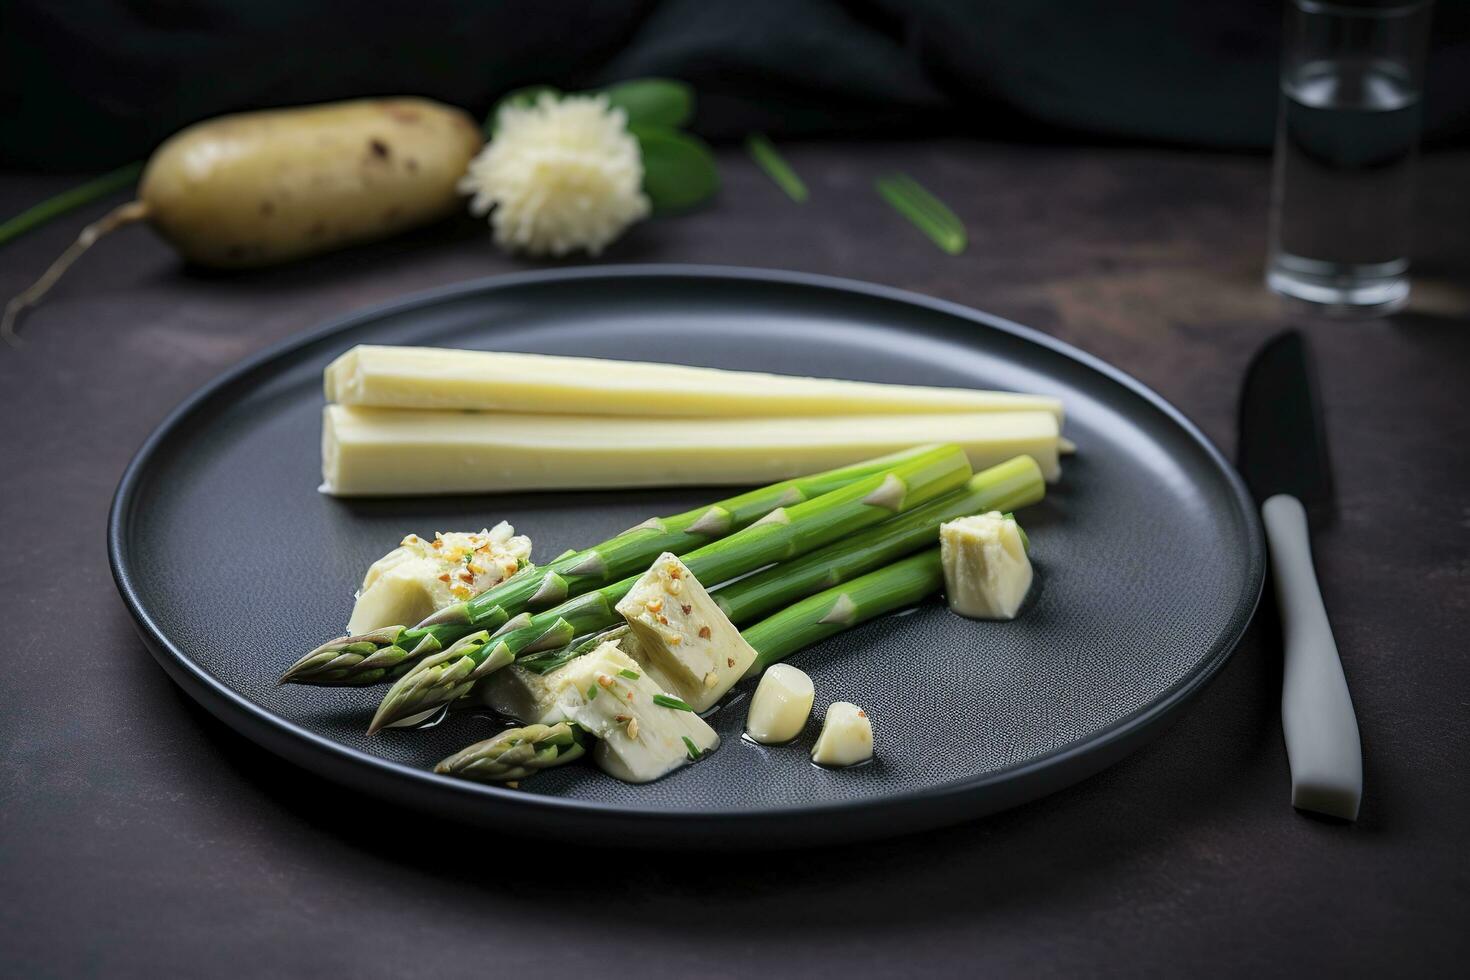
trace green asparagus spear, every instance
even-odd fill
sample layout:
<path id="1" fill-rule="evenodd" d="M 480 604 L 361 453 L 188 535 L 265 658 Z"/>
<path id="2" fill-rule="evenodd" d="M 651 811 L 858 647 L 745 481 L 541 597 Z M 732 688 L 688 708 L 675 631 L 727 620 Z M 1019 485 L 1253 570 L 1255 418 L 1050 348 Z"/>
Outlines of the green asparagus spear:
<path id="1" fill-rule="evenodd" d="M 565 722 L 552 725 L 537 724 L 505 730 L 491 738 L 474 744 L 439 762 L 434 772 L 482 782 L 502 782 L 522 779 L 540 770 L 565 764 L 581 757 L 585 752 L 585 734 L 575 725 Z"/>
<path id="2" fill-rule="evenodd" d="M 962 487 L 920 507 L 801 556 L 724 585 L 714 591 L 714 601 L 736 626 L 752 622 L 802 598 L 893 562 L 934 542 L 944 521 L 995 510 L 1013 510 L 1039 501 L 1048 491 L 1040 469 L 1028 454 L 1018 456 L 976 474 Z M 515 658 L 517 664 L 539 674 L 548 673 L 595 649 L 610 629 L 565 646 Z"/>
<path id="3" fill-rule="evenodd" d="M 912 605 L 941 590 L 944 581 L 939 549 L 935 547 L 804 599 L 747 628 L 741 634 L 759 654 L 747 672 L 747 676 L 753 676 L 795 652 L 879 615 Z"/>
<path id="4" fill-rule="evenodd" d="M 702 582 L 723 582 L 770 564 L 795 558 L 898 513 L 907 512 L 962 485 L 971 475 L 963 449 L 949 445 L 930 447 L 899 462 L 890 469 L 802 503 L 779 507 L 742 531 L 683 555 L 684 564 Z M 384 698 L 369 728 L 370 734 L 394 722 L 450 702 L 468 692 L 474 682 L 523 654 L 563 647 L 577 637 L 617 623 L 616 604 L 638 580 L 635 576 L 570 600 L 494 637 L 494 641 L 452 657 L 439 653 L 422 660 L 396 681 Z"/>
<path id="5" fill-rule="evenodd" d="M 1044 497 L 1045 485 L 1040 469 L 1029 456 L 1020 456 L 975 474 L 963 488 L 866 530 L 801 557 L 731 583 L 717 590 L 713 598 L 731 621 L 742 626 L 800 598 L 888 564 L 937 540 L 940 525 L 955 518 L 997 510 L 1008 511 L 1035 503 Z"/>
<path id="6" fill-rule="evenodd" d="M 789 562 L 778 564 L 720 587 L 712 594 L 723 612 L 736 626 L 751 623 L 801 598 L 888 564 L 936 541 L 940 525 L 955 518 L 996 510 L 1011 510 L 1037 502 L 1044 497 L 1045 485 L 1039 466 L 1029 457 L 1021 456 L 973 475 L 964 487 L 912 511 L 897 516 Z M 596 648 L 603 634 L 599 633 L 588 639 L 580 639 L 563 648 L 518 657 L 516 662 L 537 673 L 549 672 Z"/>
<path id="7" fill-rule="evenodd" d="M 652 519 L 593 547 L 569 553 L 542 567 L 529 566 L 495 587 L 433 615 L 415 627 L 392 626 L 363 635 L 336 638 L 309 652 L 285 672 L 279 682 L 331 686 L 363 686 L 394 680 L 425 657 L 440 652 L 458 638 L 476 630 L 505 631 L 508 622 L 527 610 L 543 609 L 645 569 L 661 552 L 683 553 L 744 528 L 776 508 L 803 502 L 892 467 L 933 447 L 922 447 L 825 472 L 778 483 L 678 515 Z"/>

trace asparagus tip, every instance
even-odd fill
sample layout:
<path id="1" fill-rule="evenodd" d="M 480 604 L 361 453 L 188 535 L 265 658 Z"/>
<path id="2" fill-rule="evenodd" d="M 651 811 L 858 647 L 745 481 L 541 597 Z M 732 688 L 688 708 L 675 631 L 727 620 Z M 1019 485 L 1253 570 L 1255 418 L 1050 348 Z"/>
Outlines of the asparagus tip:
<path id="1" fill-rule="evenodd" d="M 440 761 L 433 769 L 436 773 L 483 782 L 513 782 L 527 777 L 542 769 L 562 765 L 580 758 L 586 751 L 579 729 L 567 721 L 551 725 L 536 724 L 510 729 L 468 747 Z"/>
<path id="2" fill-rule="evenodd" d="M 325 686 L 351 686 L 374 682 L 383 676 L 384 672 L 400 663 L 411 654 L 396 645 L 406 627 L 391 626 L 359 635 L 344 636 L 330 640 L 307 653 L 281 675 L 276 684 L 296 683 Z"/>

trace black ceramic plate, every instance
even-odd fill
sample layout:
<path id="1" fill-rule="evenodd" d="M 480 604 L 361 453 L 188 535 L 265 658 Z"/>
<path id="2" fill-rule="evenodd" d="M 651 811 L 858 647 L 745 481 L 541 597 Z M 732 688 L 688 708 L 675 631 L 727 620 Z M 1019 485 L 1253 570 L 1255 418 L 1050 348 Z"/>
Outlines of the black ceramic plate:
<path id="1" fill-rule="evenodd" d="M 1029 330 L 961 307 L 874 286 L 793 274 L 691 267 L 618 267 L 511 276 L 453 287 L 358 314 L 250 360 L 188 399 L 149 439 L 123 477 L 111 514 L 108 545 L 118 586 L 156 658 L 179 684 L 224 721 L 286 758 L 335 780 L 412 805 L 503 829 L 534 826 L 545 836 L 596 828 L 625 843 L 775 845 L 897 834 L 975 817 L 1072 783 L 1122 757 L 1158 728 L 1220 668 L 1248 624 L 1263 582 L 1263 544 L 1253 508 L 1234 472 L 1193 425 L 1149 390 L 1095 359 Z M 681 511 L 725 493 L 693 489 L 344 501 L 318 494 L 321 369 L 344 349 L 365 341 L 633 358 L 652 353 L 693 364 L 892 382 L 1003 388 L 1060 395 L 1067 403 L 1066 433 L 1081 447 L 1044 503 L 1025 512 L 1039 579 L 1025 615 L 1012 623 L 972 623 L 949 614 L 939 602 L 867 625 L 799 654 L 795 662 L 814 677 L 820 712 L 829 700 L 854 700 L 875 719 L 877 759 L 863 768 L 827 772 L 807 762 L 817 724 L 795 745 L 767 749 L 741 739 L 749 682 L 711 720 L 725 742 L 712 758 L 648 786 L 627 786 L 580 764 L 541 774 L 515 790 L 453 781 L 427 771 L 436 760 L 499 727 L 483 713 L 457 713 L 430 730 L 362 734 L 381 691 L 277 687 L 274 679 L 303 651 L 342 630 L 360 573 L 408 531 L 475 529 L 507 518 L 547 556 L 606 537 L 651 515 Z"/>

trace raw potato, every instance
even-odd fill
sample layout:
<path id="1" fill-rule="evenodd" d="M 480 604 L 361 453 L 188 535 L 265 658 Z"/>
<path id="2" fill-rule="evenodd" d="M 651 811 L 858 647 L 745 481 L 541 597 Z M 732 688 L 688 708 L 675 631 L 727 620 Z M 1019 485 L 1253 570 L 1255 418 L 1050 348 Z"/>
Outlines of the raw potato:
<path id="1" fill-rule="evenodd" d="M 873 734 L 870 720 L 866 713 L 856 705 L 849 702 L 834 702 L 827 708 L 822 730 L 812 753 L 813 761 L 821 765 L 834 766 L 850 766 L 870 759 L 873 755 Z"/>
<path id="2" fill-rule="evenodd" d="M 16 326 L 24 311 L 37 304 L 78 258 L 103 237 L 129 224 L 145 220 L 188 261 L 221 269 L 263 266 L 390 235 L 444 217 L 459 207 L 458 181 L 482 143 L 480 130 L 463 111 L 421 98 L 380 98 L 230 115 L 197 124 L 171 137 L 153 154 L 143 172 L 137 199 L 120 205 L 86 227 L 36 282 L 9 301 L 0 317 L 0 336 L 14 344 Z"/>
<path id="3" fill-rule="evenodd" d="M 461 110 L 421 98 L 380 98 L 229 115 L 194 125 L 171 137 L 151 156 L 138 189 L 145 217 L 187 260 L 221 268 L 261 266 L 383 237 L 447 216 L 461 205 L 456 183 L 484 142 L 475 121 Z"/>
<path id="4" fill-rule="evenodd" d="M 940 527 L 941 561 L 944 569 L 946 600 L 953 611 L 968 618 L 1008 620 L 1014 618 L 1025 599 L 1033 580 L 1033 572 L 1022 533 L 1016 521 L 996 511 L 947 522 Z"/>
<path id="5" fill-rule="evenodd" d="M 747 718 L 746 730 L 752 739 L 763 744 L 778 744 L 790 741 L 801 733 L 811 712 L 814 700 L 814 685 L 809 676 L 799 669 L 786 664 L 777 663 L 768 668 L 762 675 L 753 697 Z"/>
<path id="6" fill-rule="evenodd" d="M 672 692 L 701 713 L 714 705 L 744 674 L 758 655 L 686 566 L 673 553 L 663 553 L 616 606 L 616 611 L 625 618 L 643 656 L 642 660 L 656 666 L 659 673 L 673 684 Z"/>
<path id="7" fill-rule="evenodd" d="M 1061 420 L 1062 406 L 1058 399 L 1005 392 L 883 384 L 693 367 L 673 364 L 515 353 L 362 345 L 339 356 L 323 373 L 327 401 L 362 407 L 509 411 L 527 413 L 650 416 L 765 416 L 918 414 L 1030 410 L 1051 412 Z"/>
<path id="8" fill-rule="evenodd" d="M 1033 456 L 1048 481 L 1059 477 L 1057 420 L 1049 411 L 815 418 L 642 418 L 449 412 L 325 406 L 323 428 L 323 491 L 340 496 L 499 492 L 519 490 L 667 486 L 753 485 L 775 482 L 931 442 L 952 442 L 964 447 L 976 472 L 1023 454 Z"/>

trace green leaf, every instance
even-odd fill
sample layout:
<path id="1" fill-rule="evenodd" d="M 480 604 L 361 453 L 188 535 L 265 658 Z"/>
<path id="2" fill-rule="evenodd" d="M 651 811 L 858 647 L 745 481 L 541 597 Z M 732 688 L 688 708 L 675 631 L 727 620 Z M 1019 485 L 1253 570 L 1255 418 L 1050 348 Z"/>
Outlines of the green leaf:
<path id="1" fill-rule="evenodd" d="M 640 126 L 676 128 L 686 124 L 693 115 L 695 95 L 692 87 L 682 81 L 660 78 L 644 78 L 617 83 L 600 91 L 608 97 L 610 105 L 625 111 L 629 127 Z"/>
<path id="2" fill-rule="evenodd" d="M 705 202 L 715 194 L 719 187 L 719 178 L 713 155 L 707 144 L 695 137 L 668 128 L 638 126 L 629 128 L 639 143 L 644 169 L 643 187 L 655 211 L 666 212 L 690 209 Z"/>
<path id="3" fill-rule="evenodd" d="M 907 175 L 899 174 L 880 178 L 874 184 L 880 196 L 931 239 L 939 248 L 952 255 L 962 254 L 967 244 L 967 234 L 963 223 L 945 204 Z"/>
<path id="4" fill-rule="evenodd" d="M 802 203 L 808 199 L 808 191 L 804 183 L 779 153 L 769 139 L 762 134 L 752 134 L 746 141 L 747 151 L 764 172 L 795 202 Z"/>
<path id="5" fill-rule="evenodd" d="M 498 119 L 502 109 L 511 106 L 522 108 L 532 105 L 542 93 L 548 93 L 560 97 L 562 93 L 553 87 L 546 85 L 533 85 L 514 90 L 501 97 L 488 114 L 483 126 L 483 131 L 487 138 L 492 137 L 498 127 Z"/>

